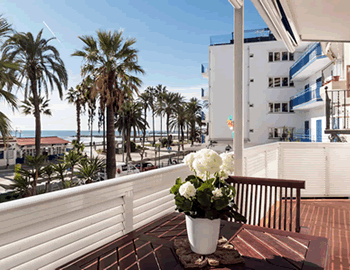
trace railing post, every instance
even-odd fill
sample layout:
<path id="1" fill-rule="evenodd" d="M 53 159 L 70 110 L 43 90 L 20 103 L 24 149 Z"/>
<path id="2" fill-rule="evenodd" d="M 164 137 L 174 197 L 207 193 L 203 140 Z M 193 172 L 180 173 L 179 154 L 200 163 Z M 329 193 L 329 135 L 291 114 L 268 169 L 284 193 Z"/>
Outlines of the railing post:
<path id="1" fill-rule="evenodd" d="M 296 208 L 296 232 L 300 232 L 300 202 L 301 198 L 300 193 L 300 188 L 295 189 L 297 190 L 296 201 L 297 199 L 296 205 L 297 203 Z"/>
<path id="2" fill-rule="evenodd" d="M 124 210 L 123 214 L 124 220 L 124 232 L 125 234 L 130 232 L 133 231 L 133 192 L 131 189 L 129 192 L 128 190 L 123 198 L 124 200 L 124 204 L 123 206 Z"/>

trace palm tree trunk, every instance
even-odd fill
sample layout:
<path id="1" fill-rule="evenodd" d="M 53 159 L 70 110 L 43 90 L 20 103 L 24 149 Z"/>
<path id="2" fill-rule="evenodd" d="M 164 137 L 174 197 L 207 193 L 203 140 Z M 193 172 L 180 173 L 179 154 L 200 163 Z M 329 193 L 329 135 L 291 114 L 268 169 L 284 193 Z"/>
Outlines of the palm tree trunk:
<path id="1" fill-rule="evenodd" d="M 169 132 L 169 115 L 167 114 L 166 122 L 167 136 L 167 146 L 170 147 Z"/>
<path id="2" fill-rule="evenodd" d="M 153 129 L 153 147 L 155 144 L 155 124 L 154 113 L 152 110 L 152 115 Z"/>
<path id="3" fill-rule="evenodd" d="M 39 97 L 37 91 L 36 79 L 34 78 L 32 79 L 31 80 L 31 85 L 34 102 L 34 106 L 35 126 L 35 155 L 38 156 L 40 155 L 41 137 L 41 121 L 40 116 L 39 101 Z"/>
<path id="4" fill-rule="evenodd" d="M 185 126 L 181 125 L 181 133 L 182 139 L 181 137 L 182 143 L 182 150 L 184 150 L 184 127 Z"/>
<path id="5" fill-rule="evenodd" d="M 91 121 L 90 127 L 91 131 L 90 132 L 90 159 L 92 159 L 92 153 L 93 141 L 92 137 L 93 139 L 93 115 L 91 110 L 91 114 L 90 118 L 91 116 L 90 123 Z"/>
<path id="6" fill-rule="evenodd" d="M 106 138 L 105 123 L 106 122 L 105 115 L 106 109 L 104 109 L 103 112 L 103 151 L 105 154 L 105 136 Z"/>
<path id="7" fill-rule="evenodd" d="M 133 137 L 135 139 L 133 139 L 136 145 L 136 137 L 137 131 L 136 133 L 136 128 L 134 125 L 133 130 L 133 134 L 134 132 Z"/>
<path id="8" fill-rule="evenodd" d="M 180 125 L 178 122 L 178 151 L 180 151 Z"/>
<path id="9" fill-rule="evenodd" d="M 130 155 L 131 151 L 130 143 L 131 137 L 131 126 L 128 125 L 127 128 L 126 132 L 127 134 L 126 133 L 127 145 L 127 160 L 128 162 L 132 160 L 131 157 L 131 153 Z"/>
<path id="10" fill-rule="evenodd" d="M 162 142 L 162 115 L 160 115 L 160 127 L 161 137 L 160 138 Z"/>
<path id="11" fill-rule="evenodd" d="M 186 124 L 187 140 L 189 140 L 189 124 Z"/>
<path id="12" fill-rule="evenodd" d="M 114 111 L 113 104 L 111 104 L 107 106 L 107 162 L 106 166 L 107 176 L 108 179 L 115 178 L 116 170 L 115 148 L 115 140 L 114 119 Z"/>
<path id="13" fill-rule="evenodd" d="M 77 142 L 79 145 L 80 141 L 80 119 L 81 107 L 80 102 L 78 99 L 76 105 L 77 122 Z"/>

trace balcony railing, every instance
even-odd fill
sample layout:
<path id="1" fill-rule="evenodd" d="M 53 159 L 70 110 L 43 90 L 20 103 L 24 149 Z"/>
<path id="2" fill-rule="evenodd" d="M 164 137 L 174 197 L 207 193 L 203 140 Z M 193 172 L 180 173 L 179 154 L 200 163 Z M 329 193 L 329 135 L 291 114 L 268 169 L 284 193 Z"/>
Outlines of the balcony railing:
<path id="1" fill-rule="evenodd" d="M 315 87 L 317 88 L 310 87 L 295 95 L 290 98 L 290 107 L 293 109 L 300 105 L 312 102 L 322 101 L 322 99 L 320 93 L 320 84 L 319 84 Z"/>
<path id="2" fill-rule="evenodd" d="M 320 43 L 315 43 L 308 47 L 305 51 L 296 61 L 290 68 L 290 78 L 293 79 L 293 77 L 297 74 L 305 67 L 310 63 L 319 57 L 323 55 L 322 50 Z"/>
<path id="3" fill-rule="evenodd" d="M 253 42 L 266 41 L 275 40 L 275 38 L 269 28 L 262 28 L 264 29 L 259 29 L 245 30 L 244 33 L 244 43 Z M 211 46 L 216 45 L 233 44 L 234 42 L 234 34 L 233 32 L 229 34 L 219 35 L 215 35 L 210 37 L 210 44 Z"/>
<path id="4" fill-rule="evenodd" d="M 327 87 L 325 87 L 326 109 L 326 128 L 325 133 L 330 134 L 333 136 L 332 140 L 341 141 L 339 134 L 350 134 L 350 125 L 349 121 L 350 113 L 350 90 L 327 90 Z"/>
<path id="5" fill-rule="evenodd" d="M 201 65 L 201 71 L 202 75 L 203 73 L 207 73 L 209 71 L 209 67 L 208 63 L 204 63 L 202 64 Z"/>
<path id="6" fill-rule="evenodd" d="M 208 99 L 209 91 L 207 88 L 201 88 L 201 98 L 204 99 Z"/>

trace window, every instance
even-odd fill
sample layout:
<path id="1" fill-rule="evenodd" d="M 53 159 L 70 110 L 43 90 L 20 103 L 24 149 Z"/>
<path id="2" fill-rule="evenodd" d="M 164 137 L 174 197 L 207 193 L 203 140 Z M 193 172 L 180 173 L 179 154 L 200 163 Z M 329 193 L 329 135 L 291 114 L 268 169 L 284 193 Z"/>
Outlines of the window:
<path id="1" fill-rule="evenodd" d="M 288 52 L 282 52 L 282 61 L 288 61 Z"/>
<path id="2" fill-rule="evenodd" d="M 292 127 L 272 127 L 268 128 L 268 137 L 269 139 L 278 138 L 287 137 L 292 133 L 293 133 L 294 128 Z"/>
<path id="3" fill-rule="evenodd" d="M 288 103 L 282 103 L 282 112 L 288 112 Z"/>
<path id="4" fill-rule="evenodd" d="M 274 61 L 280 61 L 280 52 L 275 52 L 274 55 Z"/>
<path id="5" fill-rule="evenodd" d="M 269 102 L 268 105 L 268 112 L 271 113 L 290 113 L 294 112 L 289 108 L 289 103 L 287 102 Z"/>
<path id="6" fill-rule="evenodd" d="M 0 159 L 4 159 L 4 151 L 0 151 Z"/>
<path id="7" fill-rule="evenodd" d="M 294 53 L 289 53 L 289 61 L 294 61 Z"/>
<path id="8" fill-rule="evenodd" d="M 268 62 L 285 61 L 294 61 L 294 55 L 293 53 L 289 53 L 286 51 L 281 52 L 275 51 L 277 52 L 269 52 L 268 55 Z"/>
<path id="9" fill-rule="evenodd" d="M 254 55 L 252 52 L 250 55 L 251 58 L 255 56 Z"/>
<path id="10" fill-rule="evenodd" d="M 288 77 L 283 77 L 282 80 L 282 87 L 288 87 Z"/>
<path id="11" fill-rule="evenodd" d="M 278 87 L 294 87 L 294 83 L 288 79 L 290 78 L 288 77 L 269 77 L 268 80 L 268 86 L 269 88 Z"/>
<path id="12" fill-rule="evenodd" d="M 274 78 L 274 87 L 280 87 L 280 84 L 281 78 L 277 77 L 278 78 Z"/>
<path id="13" fill-rule="evenodd" d="M 274 108 L 274 112 L 280 112 L 281 110 L 281 104 L 279 103 L 275 103 L 274 106 L 275 110 Z"/>

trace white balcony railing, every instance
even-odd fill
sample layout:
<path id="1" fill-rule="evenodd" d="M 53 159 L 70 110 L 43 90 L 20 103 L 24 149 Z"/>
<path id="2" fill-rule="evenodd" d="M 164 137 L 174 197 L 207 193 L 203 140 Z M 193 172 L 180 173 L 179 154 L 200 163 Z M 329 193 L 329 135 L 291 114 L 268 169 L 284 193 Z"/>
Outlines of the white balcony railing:
<path id="1" fill-rule="evenodd" d="M 73 188 L 8 202 L 0 204 L 0 269 L 53 269 L 85 254 L 117 238 L 132 230 L 136 229 L 165 214 L 172 212 L 175 208 L 173 195 L 168 192 L 177 177 L 185 178 L 190 172 L 186 165 L 181 164 L 174 166 Z M 347 163 L 350 158 L 350 144 L 338 143 L 301 143 L 279 142 L 245 149 L 244 154 L 244 172 L 246 176 L 302 180 L 306 180 L 306 188 L 301 194 L 305 197 L 343 196 L 350 197 L 350 168 Z"/>

